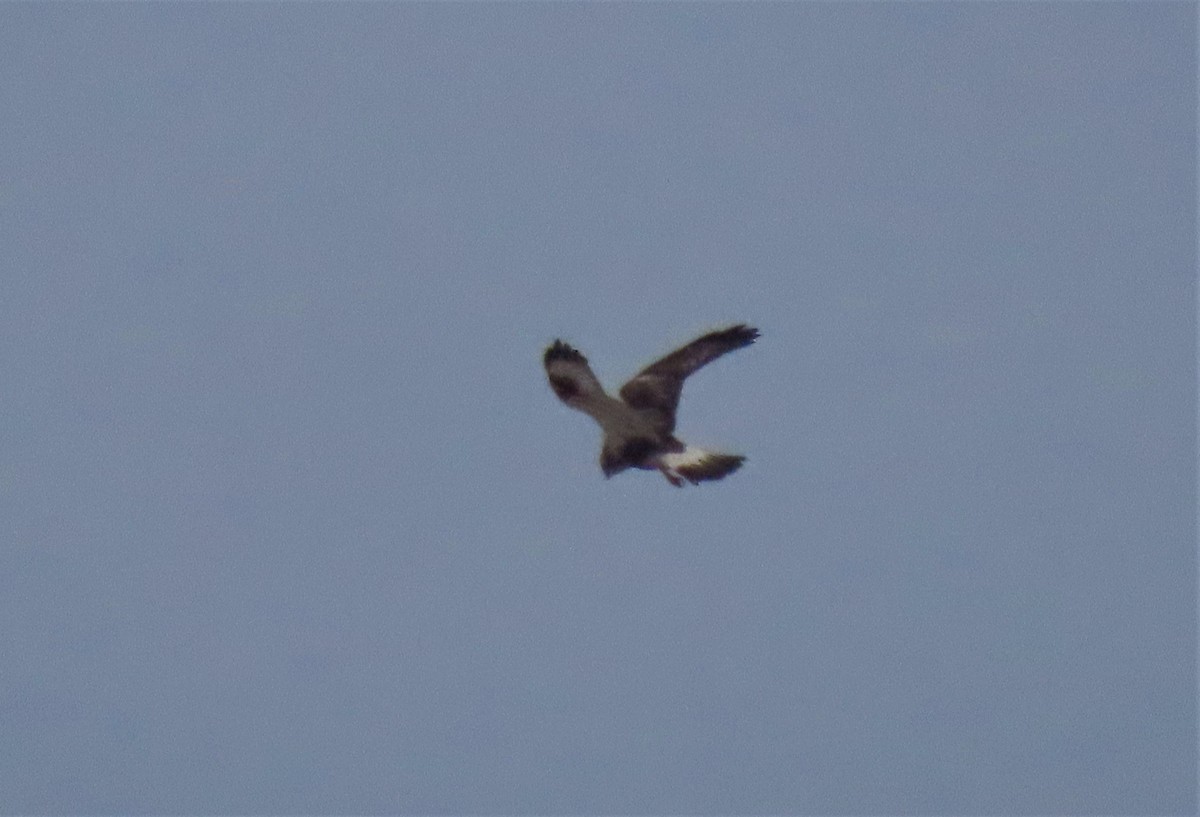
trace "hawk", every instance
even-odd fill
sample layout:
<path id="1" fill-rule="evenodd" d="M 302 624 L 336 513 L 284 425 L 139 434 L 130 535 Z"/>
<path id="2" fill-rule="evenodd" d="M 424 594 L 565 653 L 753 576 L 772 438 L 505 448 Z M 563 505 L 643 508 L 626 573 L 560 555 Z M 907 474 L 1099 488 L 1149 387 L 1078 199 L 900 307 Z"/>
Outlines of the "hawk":
<path id="1" fill-rule="evenodd" d="M 684 380 L 698 369 L 730 351 L 750 345 L 759 337 L 759 330 L 740 324 L 698 338 L 645 368 L 620 388 L 618 399 L 607 394 L 590 368 L 584 355 L 559 339 L 546 349 L 543 360 L 551 388 L 559 398 L 570 407 L 588 414 L 600 425 L 603 435 L 600 465 L 606 479 L 631 467 L 646 470 L 658 470 L 673 486 L 682 487 L 684 479 L 695 485 L 702 481 L 720 479 L 737 470 L 745 460 L 744 456 L 715 453 L 687 445 L 673 436 L 677 409 Z"/>

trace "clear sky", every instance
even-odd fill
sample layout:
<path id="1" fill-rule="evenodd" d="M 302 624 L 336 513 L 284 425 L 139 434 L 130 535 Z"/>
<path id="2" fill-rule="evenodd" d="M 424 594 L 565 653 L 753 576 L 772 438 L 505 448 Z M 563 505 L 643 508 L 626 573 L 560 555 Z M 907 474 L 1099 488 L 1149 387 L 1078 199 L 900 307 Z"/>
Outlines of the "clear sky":
<path id="1" fill-rule="evenodd" d="M 0 813 L 351 813 L 1192 814 L 1196 808 L 1196 5 L 1183 2 L 1132 3 L 2 4 L 0 12 Z M 677 491 L 652 472 L 601 477 L 595 424 L 555 400 L 539 359 L 556 336 L 580 347 L 609 386 L 696 334 L 744 320 L 763 336 L 688 381 L 678 431 L 688 441 L 748 455 L 746 467 L 725 481 Z"/>

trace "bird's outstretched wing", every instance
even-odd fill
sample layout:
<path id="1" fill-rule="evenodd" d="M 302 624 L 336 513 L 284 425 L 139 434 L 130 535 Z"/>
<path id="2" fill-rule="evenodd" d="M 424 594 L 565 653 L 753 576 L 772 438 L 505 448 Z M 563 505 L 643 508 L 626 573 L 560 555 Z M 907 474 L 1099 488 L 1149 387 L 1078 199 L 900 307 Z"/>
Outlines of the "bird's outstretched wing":
<path id="1" fill-rule="evenodd" d="M 546 349 L 543 360 L 551 388 L 559 398 L 570 407 L 594 415 L 591 407 L 605 396 L 603 388 L 589 366 L 586 358 L 579 351 L 557 339 L 553 344 Z"/>
<path id="2" fill-rule="evenodd" d="M 704 335 L 652 364 L 637 374 L 620 389 L 620 397 L 631 407 L 649 413 L 662 432 L 669 433 L 674 429 L 676 412 L 684 380 L 701 367 L 730 351 L 752 344 L 759 335 L 756 329 L 741 324 Z"/>

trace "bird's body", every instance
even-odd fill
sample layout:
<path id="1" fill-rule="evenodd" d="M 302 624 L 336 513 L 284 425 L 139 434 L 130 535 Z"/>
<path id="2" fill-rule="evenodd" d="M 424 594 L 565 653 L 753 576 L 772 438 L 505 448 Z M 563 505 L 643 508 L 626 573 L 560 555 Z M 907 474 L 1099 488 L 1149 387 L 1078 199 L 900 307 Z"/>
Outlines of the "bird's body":
<path id="1" fill-rule="evenodd" d="M 683 381 L 696 370 L 729 351 L 749 345 L 758 337 L 758 331 L 742 324 L 700 337 L 643 370 L 621 388 L 618 399 L 607 394 L 591 370 L 584 355 L 560 340 L 548 347 L 544 355 L 544 364 L 551 387 L 564 403 L 591 416 L 602 428 L 601 468 L 607 478 L 630 467 L 659 471 L 676 487 L 682 486 L 684 479 L 696 485 L 699 481 L 720 479 L 738 469 L 745 458 L 739 455 L 719 454 L 688 446 L 674 436 L 675 417 Z"/>

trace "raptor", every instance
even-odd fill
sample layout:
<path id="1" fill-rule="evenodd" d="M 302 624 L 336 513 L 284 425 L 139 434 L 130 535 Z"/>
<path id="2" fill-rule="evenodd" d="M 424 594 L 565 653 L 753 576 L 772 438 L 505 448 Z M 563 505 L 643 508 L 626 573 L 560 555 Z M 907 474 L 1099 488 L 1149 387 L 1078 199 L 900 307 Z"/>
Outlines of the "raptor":
<path id="1" fill-rule="evenodd" d="M 616 398 L 607 394 L 582 353 L 558 339 L 545 350 L 543 360 L 551 388 L 559 398 L 570 407 L 588 414 L 599 424 L 603 432 L 600 465 L 606 479 L 631 467 L 646 470 L 658 470 L 674 486 L 722 478 L 736 471 L 746 459 L 740 455 L 716 453 L 685 444 L 674 436 L 677 410 L 684 381 L 689 375 L 726 353 L 752 344 L 759 336 L 759 332 L 744 324 L 705 334 L 648 366 L 622 386 Z"/>

